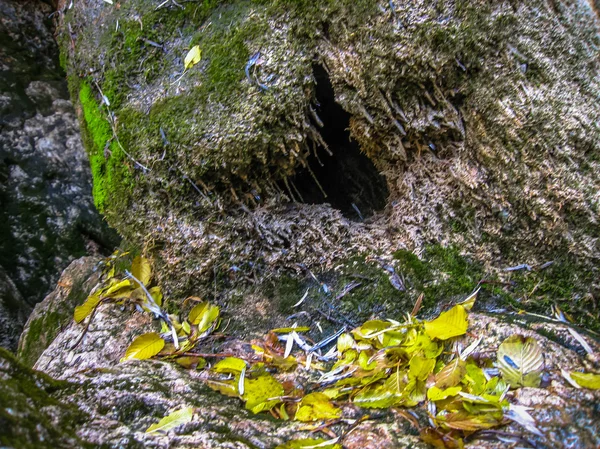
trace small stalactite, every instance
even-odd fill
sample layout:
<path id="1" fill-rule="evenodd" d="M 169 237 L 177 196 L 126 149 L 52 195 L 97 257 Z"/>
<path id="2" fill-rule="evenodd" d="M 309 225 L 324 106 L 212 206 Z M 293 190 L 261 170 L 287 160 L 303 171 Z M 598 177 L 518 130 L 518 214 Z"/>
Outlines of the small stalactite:
<path id="1" fill-rule="evenodd" d="M 351 115 L 342 108 L 335 100 L 333 87 L 326 71 L 322 66 L 316 64 L 313 68 L 316 81 L 316 105 L 310 108 L 310 113 L 313 123 L 310 134 L 312 148 L 306 146 L 301 166 L 293 176 L 282 179 L 282 183 L 291 196 L 292 201 L 299 201 L 309 204 L 329 203 L 333 207 L 341 211 L 347 218 L 360 221 L 385 207 L 388 195 L 388 191 L 385 177 L 380 174 L 370 159 L 362 153 L 357 142 L 351 139 L 349 129 Z"/>

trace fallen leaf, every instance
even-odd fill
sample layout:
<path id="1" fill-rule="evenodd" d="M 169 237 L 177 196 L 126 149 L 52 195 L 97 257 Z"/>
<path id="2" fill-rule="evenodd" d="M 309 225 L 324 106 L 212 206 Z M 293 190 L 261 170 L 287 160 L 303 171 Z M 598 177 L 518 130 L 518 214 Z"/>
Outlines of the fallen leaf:
<path id="1" fill-rule="evenodd" d="M 74 319 L 78 324 L 85 319 L 97 306 L 100 302 L 101 298 L 98 294 L 90 295 L 82 305 L 75 307 L 74 315 Z"/>
<path id="2" fill-rule="evenodd" d="M 424 323 L 426 332 L 430 338 L 444 340 L 457 336 L 465 334 L 468 326 L 467 313 L 465 309 L 462 305 L 456 305 L 448 311 L 441 313 L 439 317 L 433 320 Z"/>
<path id="3" fill-rule="evenodd" d="M 427 399 L 434 401 L 439 401 L 445 399 L 450 396 L 454 396 L 458 394 L 462 389 L 462 387 L 458 386 L 448 388 L 443 390 L 435 386 L 433 386 L 427 390 Z"/>
<path id="4" fill-rule="evenodd" d="M 334 406 L 325 394 L 316 392 L 318 393 L 311 393 L 305 396 L 300 403 L 298 411 L 296 412 L 295 419 L 299 421 L 314 421 L 339 418 L 341 415 L 341 410 Z"/>
<path id="5" fill-rule="evenodd" d="M 570 377 L 579 385 L 584 388 L 592 389 L 596 390 L 600 389 L 600 374 L 589 373 L 575 372 L 571 372 Z"/>
<path id="6" fill-rule="evenodd" d="M 156 333 L 147 333 L 139 336 L 130 344 L 122 360 L 138 359 L 142 360 L 150 358 L 159 353 L 163 348 L 166 342 Z"/>
<path id="7" fill-rule="evenodd" d="M 163 295 L 161 290 L 160 287 L 156 286 L 151 288 L 148 291 L 154 300 L 155 302 L 159 307 L 162 306 Z"/>
<path id="8" fill-rule="evenodd" d="M 145 286 L 149 284 L 152 274 L 151 265 L 149 260 L 141 256 L 137 256 L 132 263 L 131 270 L 131 274 Z"/>
<path id="9" fill-rule="evenodd" d="M 241 359 L 234 357 L 228 357 L 218 362 L 213 366 L 212 370 L 218 373 L 226 373 L 239 374 L 245 369 L 247 365 L 245 361 Z"/>
<path id="10" fill-rule="evenodd" d="M 146 431 L 146 433 L 165 433 L 183 424 L 187 423 L 191 421 L 193 417 L 194 409 L 190 407 L 188 407 L 174 412 L 163 418 L 157 423 L 150 426 Z"/>
<path id="11" fill-rule="evenodd" d="M 531 337 L 524 337 L 520 335 L 515 335 L 506 339 L 500 346 L 497 353 L 497 362 L 501 375 L 512 388 L 527 387 L 538 387 L 541 382 L 541 377 L 544 361 L 542 351 L 536 340 Z"/>
<path id="12" fill-rule="evenodd" d="M 198 63 L 201 59 L 201 52 L 200 48 L 197 44 L 196 46 L 192 47 L 187 54 L 184 60 L 184 68 L 187 69 L 191 68 L 193 66 Z"/>
<path id="13" fill-rule="evenodd" d="M 275 449 L 330 449 L 342 449 L 341 445 L 336 443 L 340 438 L 335 438 L 331 440 L 317 439 L 303 439 L 293 440 L 278 446 Z"/>
<path id="14" fill-rule="evenodd" d="M 255 379 L 244 379 L 244 391 L 242 397 L 246 402 L 245 408 L 250 410 L 254 413 L 258 413 L 265 410 L 269 410 L 281 402 L 278 398 L 284 394 L 283 386 L 274 378 L 268 374 L 264 374 Z"/>

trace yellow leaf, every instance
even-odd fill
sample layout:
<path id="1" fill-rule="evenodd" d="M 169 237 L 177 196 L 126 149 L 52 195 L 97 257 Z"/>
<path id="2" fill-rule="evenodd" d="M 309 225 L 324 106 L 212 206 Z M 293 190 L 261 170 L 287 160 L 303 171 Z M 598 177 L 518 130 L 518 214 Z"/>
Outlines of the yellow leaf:
<path id="1" fill-rule="evenodd" d="M 108 297 L 113 297 L 118 295 L 123 292 L 120 290 L 130 289 L 131 286 L 132 288 L 132 282 L 129 280 L 122 280 L 124 281 L 116 282 L 109 287 L 103 294 L 103 296 Z"/>
<path id="2" fill-rule="evenodd" d="M 155 302 L 159 307 L 162 306 L 163 295 L 161 290 L 159 286 L 151 287 L 148 291 L 154 300 Z"/>
<path id="3" fill-rule="evenodd" d="M 278 446 L 274 449 L 342 449 L 342 445 L 336 444 L 339 438 L 335 438 L 331 440 L 315 439 L 301 439 L 288 441 L 287 443 Z"/>
<path id="4" fill-rule="evenodd" d="M 305 332 L 310 330 L 310 326 L 299 326 L 297 327 L 288 327 L 272 329 L 271 332 L 276 333 L 289 333 L 294 331 L 297 332 Z"/>
<path id="5" fill-rule="evenodd" d="M 74 319 L 78 324 L 82 321 L 96 308 L 99 303 L 101 299 L 98 294 L 90 295 L 82 305 L 76 307 L 74 313 Z"/>
<path id="6" fill-rule="evenodd" d="M 434 401 L 439 401 L 445 399 L 450 396 L 454 396 L 458 394 L 458 392 L 462 390 L 462 387 L 458 386 L 448 388 L 444 390 L 438 388 L 435 385 L 428 389 L 427 394 L 427 399 Z"/>
<path id="7" fill-rule="evenodd" d="M 150 426 L 146 431 L 146 433 L 165 433 L 183 424 L 187 423 L 191 421 L 193 417 L 194 409 L 190 407 L 188 407 L 174 412 L 163 418 L 157 423 Z"/>
<path id="8" fill-rule="evenodd" d="M 163 348 L 166 342 L 156 333 L 147 333 L 139 336 L 130 344 L 122 360 L 137 359 L 141 360 L 150 358 L 159 353 Z"/>
<path id="9" fill-rule="evenodd" d="M 334 406 L 326 395 L 322 393 L 310 393 L 304 397 L 299 405 L 299 408 L 294 418 L 299 421 L 313 421 L 329 419 L 335 419 L 341 417 L 341 410 Z"/>
<path id="10" fill-rule="evenodd" d="M 194 356 L 185 356 L 181 357 L 175 358 L 175 362 L 181 366 L 188 369 L 197 369 L 199 370 L 205 367 L 207 363 L 205 359 L 200 357 Z"/>
<path id="11" fill-rule="evenodd" d="M 425 330 L 429 337 L 433 339 L 436 338 L 441 340 L 445 340 L 457 336 L 465 334 L 468 326 L 467 313 L 462 305 L 456 305 L 448 311 L 441 313 L 440 316 L 432 321 L 425 322 Z"/>
<path id="12" fill-rule="evenodd" d="M 571 372 L 570 375 L 575 382 L 582 387 L 596 390 L 600 389 L 600 374 L 588 373 L 575 372 Z"/>
<path id="13" fill-rule="evenodd" d="M 185 321 L 184 321 L 181 326 L 182 330 L 184 331 L 186 335 L 189 335 L 191 330 L 189 322 Z"/>
<path id="14" fill-rule="evenodd" d="M 131 274 L 141 282 L 145 286 L 149 284 L 152 274 L 151 265 L 149 260 L 140 256 L 138 256 L 133 260 L 131 270 Z"/>
<path id="15" fill-rule="evenodd" d="M 200 48 L 197 44 L 196 46 L 192 47 L 187 54 L 184 60 L 184 68 L 187 69 L 191 68 L 193 66 L 198 63 L 201 59 L 201 52 Z"/>
<path id="16" fill-rule="evenodd" d="M 512 388 L 525 387 L 538 387 L 541 382 L 541 375 L 544 363 L 542 351 L 536 340 L 531 337 L 524 337 L 520 335 L 515 335 L 506 339 L 500 346 L 497 353 L 497 362 L 501 375 Z"/>
<path id="17" fill-rule="evenodd" d="M 264 374 L 255 379 L 244 379 L 244 392 L 242 399 L 246 401 L 245 408 L 252 411 L 254 413 L 258 413 L 265 410 L 269 410 L 282 401 L 277 398 L 285 393 L 283 387 L 275 378 L 268 374 Z"/>
<path id="18" fill-rule="evenodd" d="M 194 306 L 190 312 L 188 316 L 188 320 L 190 324 L 198 326 L 198 332 L 202 333 L 209 329 L 214 322 L 219 316 L 219 306 L 214 306 L 209 303 L 205 302 Z"/>
<path id="19" fill-rule="evenodd" d="M 338 337 L 337 342 L 337 349 L 340 354 L 349 349 L 353 348 L 355 344 L 355 342 L 351 335 L 348 333 L 343 333 Z"/>
<path id="20" fill-rule="evenodd" d="M 218 373 L 229 373 L 238 374 L 242 372 L 247 366 L 245 361 L 241 359 L 234 357 L 228 357 L 220 361 L 215 364 L 212 369 Z"/>
<path id="21" fill-rule="evenodd" d="M 427 359 L 418 355 L 414 355 L 411 359 L 409 363 L 409 379 L 414 379 L 423 381 L 431 374 L 435 365 L 435 360 L 431 359 Z"/>

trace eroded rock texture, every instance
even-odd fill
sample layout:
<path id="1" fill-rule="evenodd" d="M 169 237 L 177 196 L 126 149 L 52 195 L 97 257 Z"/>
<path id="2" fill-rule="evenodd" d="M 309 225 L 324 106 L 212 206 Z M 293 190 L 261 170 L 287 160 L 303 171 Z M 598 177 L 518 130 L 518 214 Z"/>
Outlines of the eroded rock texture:
<path id="1" fill-rule="evenodd" d="M 597 315 L 599 151 L 599 21 L 590 3 L 572 0 L 515 2 L 353 1 L 291 2 L 252 1 L 163 3 L 139 0 L 112 6 L 104 2 L 82 0 L 62 9 L 59 24 L 60 43 L 65 55 L 72 97 L 78 102 L 87 148 L 91 155 L 95 203 L 120 232 L 148 248 L 161 260 L 163 281 L 168 291 L 188 294 L 200 288 L 212 293 L 214 282 L 226 278 L 258 280 L 278 269 L 298 270 L 299 263 L 316 270 L 329 270 L 356 254 L 386 254 L 403 247 L 417 252 L 428 243 L 454 244 L 494 269 L 525 263 L 533 265 L 553 260 L 556 266 L 575 268 L 572 284 L 584 285 L 579 293 L 553 298 L 566 307 Z M 193 45 L 201 47 L 202 60 L 184 73 L 182 60 Z"/>
<path id="2" fill-rule="evenodd" d="M 0 6 L 0 265 L 20 292 L 22 305 L 12 311 L 12 321 L 16 327 L 9 340 L 1 345 L 14 350 L 24 321 L 16 310 L 29 308 L 42 299 L 55 284 L 61 271 L 73 258 L 103 250 L 115 244 L 115 237 L 110 233 L 92 204 L 89 163 L 79 136 L 79 130 L 62 71 L 58 64 L 58 49 L 52 34 L 50 15 L 54 9 L 43 1 L 23 1 L 1 0 Z"/>
<path id="3" fill-rule="evenodd" d="M 205 386 L 203 371 L 184 369 L 166 360 L 119 361 L 132 339 L 141 333 L 159 330 L 158 323 L 130 306 L 101 305 L 83 339 L 79 341 L 86 324 L 69 322 L 37 359 L 33 367 L 61 381 L 50 381 L 46 376 L 29 370 L 0 350 L 0 389 L 0 422 L 18 423 L 18 430 L 0 432 L 1 444 L 8 447 L 67 447 L 74 442 L 84 447 L 176 448 L 199 447 L 207 448 L 268 449 L 291 439 L 313 436 L 298 423 L 275 420 L 265 413 L 254 415 L 246 410 L 238 399 L 222 396 Z M 531 413 L 544 437 L 533 435 L 513 422 L 500 429 L 476 433 L 467 439 L 466 447 L 487 449 L 510 447 L 502 438 L 512 437 L 514 446 L 565 449 L 593 448 L 600 444 L 600 391 L 572 388 L 561 375 L 560 369 L 594 371 L 599 369 L 600 344 L 589 335 L 583 334 L 595 355 L 587 355 L 565 324 L 541 320 L 534 321 L 523 315 L 490 315 L 470 314 L 470 332 L 463 342 L 466 346 L 477 337 L 484 337 L 473 356 L 481 359 L 494 358 L 499 344 L 510 335 L 519 334 L 535 338 L 543 348 L 545 380 L 541 388 L 522 388 L 509 393 L 510 403 L 532 407 Z M 342 439 L 345 448 L 365 449 L 411 447 L 424 449 L 426 445 L 419 441 L 417 424 L 428 426 L 427 410 L 416 406 L 414 415 L 407 415 L 401 408 L 392 410 L 367 410 L 371 417 Z M 164 434 L 146 434 L 145 429 L 179 407 L 193 407 L 197 410 L 192 421 Z M 39 306 L 43 308 L 62 307 L 72 310 L 74 306 L 65 287 L 59 287 Z M 244 343 L 231 336 L 208 344 L 206 351 L 243 351 Z M 82 291 L 90 291 L 95 276 L 71 267 L 72 283 L 84 286 Z M 344 405 L 344 417 L 359 418 L 367 412 L 351 405 Z M 306 374 L 300 366 L 296 373 L 287 374 L 288 379 L 306 379 Z M 340 434 L 341 429 L 334 425 L 332 429 Z M 24 350 L 18 355 L 22 358 L 28 355 Z M 49 422 L 66 424 L 55 427 Z M 39 436 L 44 436 L 48 441 L 40 441 Z M 313 338 L 320 338 L 314 330 Z"/>

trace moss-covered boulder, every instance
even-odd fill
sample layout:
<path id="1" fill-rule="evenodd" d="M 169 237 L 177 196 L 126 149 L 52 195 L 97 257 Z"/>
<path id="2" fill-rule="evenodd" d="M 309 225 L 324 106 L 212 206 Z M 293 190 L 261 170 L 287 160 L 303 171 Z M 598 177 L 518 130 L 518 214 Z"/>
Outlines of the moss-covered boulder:
<path id="1" fill-rule="evenodd" d="M 57 381 L 42 373 L 31 370 L 20 363 L 13 354 L 0 347 L 0 446 L 17 449 L 90 447 L 76 433 L 76 429 L 86 417 L 77 406 L 63 403 L 54 396 L 59 392 L 71 391 L 69 382 Z"/>
<path id="2" fill-rule="evenodd" d="M 523 264 L 536 267 L 553 260 L 555 267 L 569 267 L 574 274 L 568 294 L 555 295 L 565 308 L 579 308 L 581 321 L 591 325 L 597 305 L 599 154 L 599 20 L 588 2 L 535 0 L 527 2 L 287 1 L 245 0 L 161 3 L 139 0 L 114 4 L 83 0 L 64 6 L 59 19 L 59 37 L 72 96 L 78 108 L 93 174 L 95 203 L 118 231 L 159 258 L 166 291 L 186 295 L 199 290 L 208 296 L 223 291 L 220 281 L 259 282 L 279 269 L 308 275 L 304 268 L 326 272 L 357 255 L 389 255 L 400 248 L 419 253 L 427 244 L 456 245 L 460 251 L 497 270 Z M 198 44 L 203 59 L 184 70 L 185 55 Z"/>

